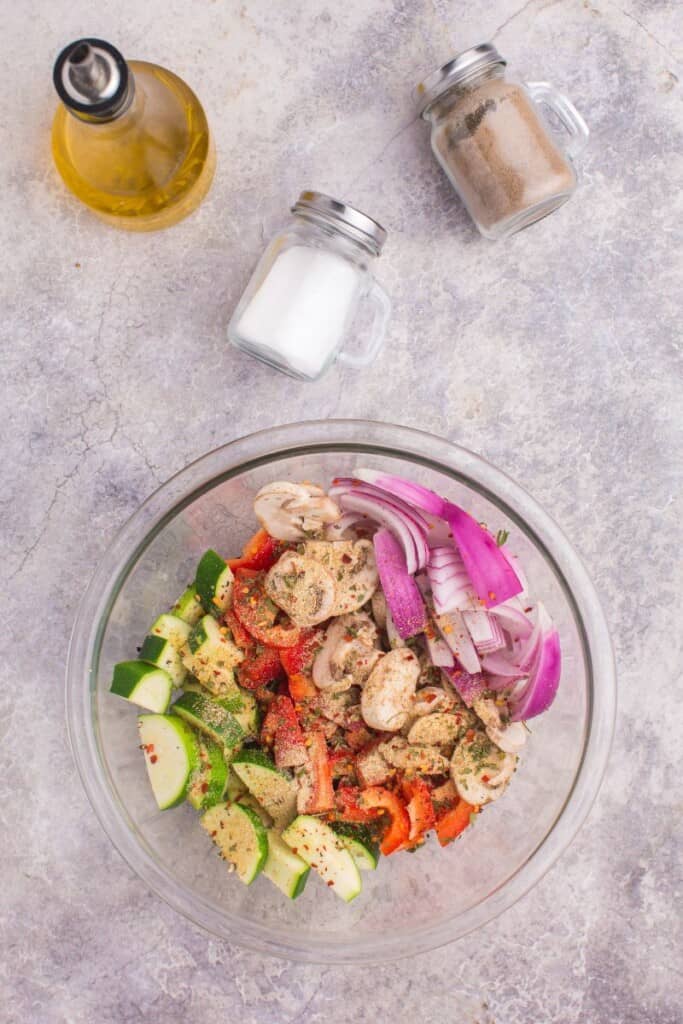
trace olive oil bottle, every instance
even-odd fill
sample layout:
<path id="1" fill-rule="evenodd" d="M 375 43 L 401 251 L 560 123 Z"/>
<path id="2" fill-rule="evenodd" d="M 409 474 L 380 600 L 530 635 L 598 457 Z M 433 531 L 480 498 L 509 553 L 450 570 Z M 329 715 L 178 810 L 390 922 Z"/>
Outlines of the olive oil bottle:
<path id="1" fill-rule="evenodd" d="M 209 190 L 215 167 L 215 152 L 205 113 L 195 94 L 178 76 L 154 64 L 140 61 L 127 62 L 109 42 L 88 38 L 72 43 L 61 52 L 54 66 L 54 83 L 61 101 L 54 117 L 51 145 L 56 166 L 68 189 L 111 225 L 131 230 L 152 230 L 171 226 L 195 210 Z"/>

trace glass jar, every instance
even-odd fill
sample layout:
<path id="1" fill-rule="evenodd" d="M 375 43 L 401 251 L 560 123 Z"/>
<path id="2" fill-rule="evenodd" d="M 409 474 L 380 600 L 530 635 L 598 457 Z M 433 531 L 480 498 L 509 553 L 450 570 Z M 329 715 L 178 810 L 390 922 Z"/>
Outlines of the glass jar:
<path id="1" fill-rule="evenodd" d="M 422 118 L 431 123 L 431 148 L 482 235 L 490 239 L 505 238 L 553 212 L 571 197 L 578 183 L 573 161 L 586 144 L 589 134 L 585 122 L 571 102 L 547 83 L 520 84 L 505 73 L 506 62 L 492 44 L 482 44 L 459 54 L 420 84 L 415 91 Z"/>
<path id="2" fill-rule="evenodd" d="M 372 263 L 380 255 L 387 233 L 376 221 L 350 206 L 317 192 L 304 191 L 292 208 L 293 216 L 272 241 L 261 258 L 235 310 L 228 327 L 228 338 L 233 345 L 291 376 L 304 380 L 318 379 L 336 359 L 356 368 L 367 366 L 373 361 L 382 345 L 391 308 L 389 298 L 373 276 Z M 373 306 L 373 319 L 367 343 L 360 352 L 343 351 L 360 308 L 367 301 Z"/>

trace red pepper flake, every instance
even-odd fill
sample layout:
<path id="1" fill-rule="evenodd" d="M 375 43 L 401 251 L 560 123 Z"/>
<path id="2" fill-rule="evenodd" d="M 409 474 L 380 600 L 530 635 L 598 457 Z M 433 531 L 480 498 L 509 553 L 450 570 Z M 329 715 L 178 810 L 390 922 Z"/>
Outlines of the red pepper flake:
<path id="1" fill-rule="evenodd" d="M 496 599 L 496 595 L 495 592 L 491 591 L 490 590 L 488 595 L 490 600 L 494 600 Z"/>
<path id="2" fill-rule="evenodd" d="M 154 753 L 154 744 L 148 744 L 146 748 L 148 752 L 152 753 L 153 751 Z"/>
<path id="3" fill-rule="evenodd" d="M 490 781 L 490 777 L 488 774 L 484 774 L 481 778 L 484 783 L 488 783 Z"/>
<path id="4" fill-rule="evenodd" d="M 150 757 L 150 761 L 152 764 L 156 763 L 158 759 L 157 755 L 153 754 Z"/>
<path id="5" fill-rule="evenodd" d="M 348 564 L 351 563 L 352 559 L 350 555 L 345 553 L 344 555 L 343 553 L 341 560 L 344 564 Z"/>
<path id="6" fill-rule="evenodd" d="M 201 791 L 202 793 L 206 793 L 208 791 L 209 787 L 208 783 L 204 782 L 201 786 Z"/>

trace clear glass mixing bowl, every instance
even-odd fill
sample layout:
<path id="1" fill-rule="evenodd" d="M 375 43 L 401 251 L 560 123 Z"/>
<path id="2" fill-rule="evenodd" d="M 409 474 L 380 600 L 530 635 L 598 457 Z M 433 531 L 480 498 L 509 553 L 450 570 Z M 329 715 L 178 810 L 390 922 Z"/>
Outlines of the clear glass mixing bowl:
<path id="1" fill-rule="evenodd" d="M 540 879 L 576 834 L 599 788 L 609 752 L 615 711 L 615 675 L 610 639 L 596 593 L 580 560 L 556 524 L 519 485 L 477 456 L 442 439 L 403 427 L 364 421 L 320 421 L 277 427 L 243 438 L 205 455 L 159 488 L 122 529 L 103 558 L 84 597 L 74 627 L 67 668 L 67 716 L 73 752 L 84 787 L 105 830 L 125 860 L 154 891 L 191 920 L 230 942 L 297 960 L 320 962 L 362 962 L 387 960 L 431 949 L 471 932 L 514 903 Z M 432 839 L 418 853 L 383 859 L 376 873 L 364 873 L 362 894 L 347 906 L 312 876 L 302 897 L 291 903 L 263 877 L 247 888 L 225 869 L 188 804 L 162 813 L 156 809 L 138 748 L 135 707 L 107 693 L 114 662 L 131 657 L 157 613 L 171 604 L 190 579 L 199 556 L 209 545 L 232 555 L 253 531 L 252 496 L 263 484 L 274 479 L 315 480 L 327 485 L 334 475 L 350 475 L 361 464 L 413 478 L 460 504 L 493 529 L 510 529 L 510 550 L 522 557 L 534 595 L 544 600 L 561 633 L 564 674 L 557 699 L 548 714 L 534 720 L 520 768 L 506 796 L 490 807 L 461 839 L 442 851 Z"/>

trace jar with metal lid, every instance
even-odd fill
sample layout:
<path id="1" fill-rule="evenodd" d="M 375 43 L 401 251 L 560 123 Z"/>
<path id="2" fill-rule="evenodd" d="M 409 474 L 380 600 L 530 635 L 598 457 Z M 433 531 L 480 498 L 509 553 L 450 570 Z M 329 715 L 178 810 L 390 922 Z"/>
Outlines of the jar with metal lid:
<path id="1" fill-rule="evenodd" d="M 453 185 L 482 235 L 491 239 L 505 238 L 551 213 L 569 199 L 578 185 L 574 161 L 589 139 L 586 123 L 571 102 L 547 83 L 521 84 L 506 74 L 506 61 L 492 44 L 483 44 L 462 52 L 419 84 L 415 92 L 421 116 L 432 125 L 431 141 L 434 154 Z"/>
<path id="2" fill-rule="evenodd" d="M 381 252 L 387 233 L 376 221 L 352 207 L 318 192 L 304 191 L 292 208 L 292 217 L 271 242 L 259 262 L 235 310 L 228 327 L 228 337 L 233 345 L 291 376 L 304 380 L 316 380 L 337 359 L 355 368 L 367 366 L 373 361 L 382 345 L 390 312 L 390 300 L 373 276 L 372 265 Z M 373 308 L 373 318 L 367 342 L 360 351 L 344 351 L 343 347 L 351 334 L 356 315 L 367 300 Z"/>

